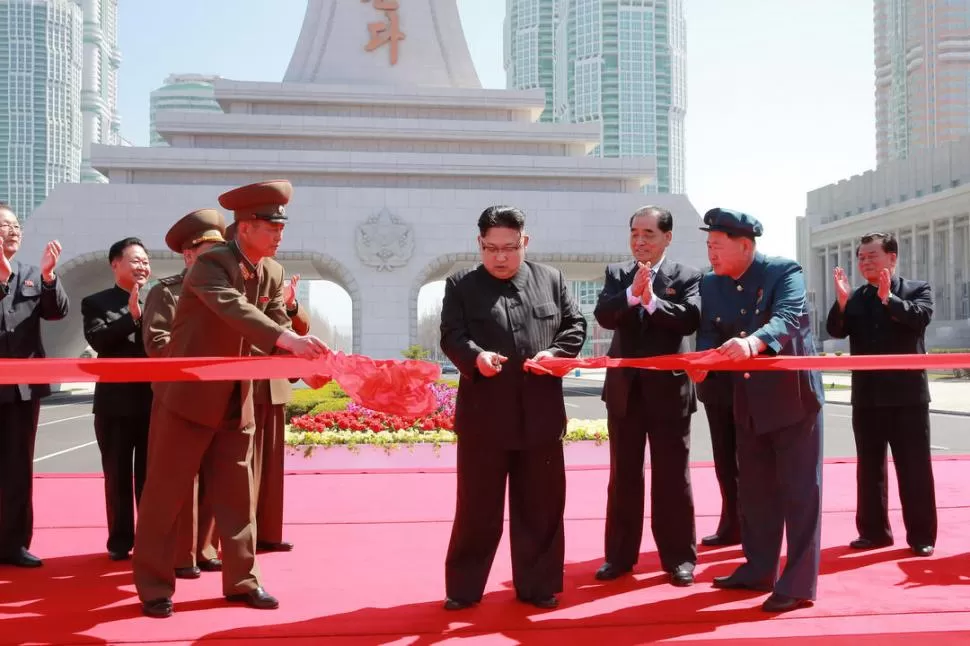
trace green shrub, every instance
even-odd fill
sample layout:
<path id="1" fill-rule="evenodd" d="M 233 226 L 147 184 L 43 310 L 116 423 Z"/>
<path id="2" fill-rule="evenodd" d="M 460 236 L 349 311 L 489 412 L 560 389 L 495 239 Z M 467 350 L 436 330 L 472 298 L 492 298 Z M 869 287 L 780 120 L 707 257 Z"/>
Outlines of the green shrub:
<path id="1" fill-rule="evenodd" d="M 339 411 L 345 410 L 352 401 L 349 397 L 328 399 L 321 402 L 312 408 L 309 412 L 309 414 L 313 415 L 326 412 Z"/>
<path id="2" fill-rule="evenodd" d="M 346 394 L 336 382 L 331 382 L 317 390 L 305 389 L 299 389 L 292 392 L 290 400 L 285 409 L 287 423 L 292 417 L 306 414 L 322 403 L 335 400 L 343 402 L 344 409 L 349 401 Z M 342 408 L 332 408 L 328 410 L 341 410 Z"/>

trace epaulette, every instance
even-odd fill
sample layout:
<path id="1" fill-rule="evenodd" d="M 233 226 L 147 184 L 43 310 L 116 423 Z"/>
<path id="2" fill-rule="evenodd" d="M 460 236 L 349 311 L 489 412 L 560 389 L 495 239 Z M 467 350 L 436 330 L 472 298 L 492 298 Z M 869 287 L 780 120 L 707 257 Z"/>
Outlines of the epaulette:
<path id="1" fill-rule="evenodd" d="M 183 281 L 183 274 L 177 274 L 170 276 L 164 277 L 158 280 L 158 283 L 167 286 L 173 286 L 179 284 Z"/>

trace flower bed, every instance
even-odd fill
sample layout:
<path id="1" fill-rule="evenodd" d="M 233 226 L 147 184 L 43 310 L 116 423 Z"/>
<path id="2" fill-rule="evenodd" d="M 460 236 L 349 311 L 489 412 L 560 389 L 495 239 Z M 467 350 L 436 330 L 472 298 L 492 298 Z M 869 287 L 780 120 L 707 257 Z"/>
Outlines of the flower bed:
<path id="1" fill-rule="evenodd" d="M 430 444 L 437 446 L 455 442 L 454 423 L 454 413 L 457 388 L 448 384 L 441 383 L 433 385 L 438 406 L 432 414 L 424 417 L 396 416 L 370 410 L 350 402 L 344 410 L 328 410 L 293 416 L 287 431 L 287 445 L 310 448 L 317 447 L 345 446 L 351 449 L 361 445 L 378 445 L 390 450 L 395 447 L 419 444 Z M 608 438 L 605 420 L 581 420 L 569 419 L 565 441 L 604 441 Z"/>

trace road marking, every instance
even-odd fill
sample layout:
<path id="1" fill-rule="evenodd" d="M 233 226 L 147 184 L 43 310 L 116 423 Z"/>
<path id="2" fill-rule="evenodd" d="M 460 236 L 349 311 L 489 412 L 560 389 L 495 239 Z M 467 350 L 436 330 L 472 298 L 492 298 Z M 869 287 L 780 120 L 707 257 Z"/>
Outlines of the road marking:
<path id="1" fill-rule="evenodd" d="M 935 445 L 931 445 L 931 450 L 936 450 L 945 451 L 949 450 L 948 447 L 939 446 Z"/>
<path id="2" fill-rule="evenodd" d="M 568 403 L 570 402 L 564 402 L 566 407 L 578 408 L 579 406 L 578 404 Z"/>
<path id="3" fill-rule="evenodd" d="M 65 418 L 39 423 L 37 427 L 41 427 L 58 423 L 62 422 L 75 420 L 90 417 L 94 414 L 89 413 L 87 414 L 81 415 Z"/>
<path id="4" fill-rule="evenodd" d="M 88 447 L 96 444 L 96 441 L 92 441 L 87 443 L 73 447 L 47 455 L 37 458 L 35 458 L 33 462 L 36 463 L 68 453 Z"/>

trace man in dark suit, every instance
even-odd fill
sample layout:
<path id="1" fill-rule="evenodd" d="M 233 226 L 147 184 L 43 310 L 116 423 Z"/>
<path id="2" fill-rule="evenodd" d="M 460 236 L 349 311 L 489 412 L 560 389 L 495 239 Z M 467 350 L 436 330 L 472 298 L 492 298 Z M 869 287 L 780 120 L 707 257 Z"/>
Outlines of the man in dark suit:
<path id="1" fill-rule="evenodd" d="M 251 381 L 156 382 L 151 423 L 152 446 L 145 487 L 137 521 L 133 566 L 135 586 L 145 615 L 160 618 L 172 616 L 175 585 L 176 521 L 201 468 L 214 503 L 215 518 L 223 549 L 222 587 L 225 600 L 259 609 L 277 609 L 279 601 L 264 590 L 255 556 L 256 538 L 251 458 L 253 442 L 254 412 Z M 299 336 L 292 331 L 283 300 L 283 271 L 281 265 L 262 262 L 276 254 L 287 219 L 284 207 L 293 191 L 289 181 L 280 180 L 239 187 L 219 201 L 232 210 L 239 227 L 234 240 L 198 256 L 185 277 L 171 331 L 168 357 L 251 356 L 250 345 L 269 353 L 275 349 L 315 360 L 329 350 L 323 342 L 313 336 Z"/>
<path id="2" fill-rule="evenodd" d="M 95 435 L 100 452 L 105 486 L 105 499 L 108 528 L 107 550 L 110 558 L 117 561 L 127 559 L 134 544 L 135 512 L 140 499 L 145 477 L 152 398 L 151 384 L 146 382 L 100 383 L 95 384 L 93 407 Z M 150 261 L 141 240 L 129 237 L 114 243 L 109 250 L 109 261 L 114 277 L 114 286 L 82 299 L 81 304 L 85 339 L 100 358 L 147 358 L 142 338 L 142 301 L 140 290 L 149 280 L 151 273 Z"/>
<path id="3" fill-rule="evenodd" d="M 22 242 L 22 232 L 18 219 L 8 204 L 0 202 L 0 359 L 46 358 L 40 331 L 40 320 L 61 320 L 68 314 L 69 299 L 54 272 L 62 247 L 57 241 L 48 242 L 39 267 L 21 263 L 14 258 Z M 0 385 L 0 563 L 24 567 L 39 567 L 43 562 L 29 552 L 33 529 L 32 488 L 34 450 L 41 399 L 50 395 L 50 386 L 45 384 Z"/>
<path id="4" fill-rule="evenodd" d="M 888 517 L 887 446 L 891 448 L 896 471 L 908 544 L 917 556 L 933 555 L 937 532 L 937 517 L 934 480 L 931 461 L 928 376 L 925 370 L 852 371 L 852 421 L 857 453 L 857 503 L 856 524 L 859 536 L 849 544 L 854 549 L 868 549 L 893 545 L 893 536 Z M 934 301 L 928 282 L 904 279 L 895 274 L 898 255 L 898 242 L 892 234 L 874 233 L 861 237 L 857 251 L 859 271 L 868 283 L 852 292 L 844 269 L 836 267 L 834 277 L 837 298 L 828 315 L 827 331 L 834 338 L 849 338 L 851 355 L 892 354 L 925 354 L 925 331 L 932 318 Z"/>
<path id="5" fill-rule="evenodd" d="M 711 437 L 714 466 L 721 494 L 722 503 L 719 521 L 714 534 L 702 538 L 701 543 L 706 546 L 724 546 L 735 545 L 741 542 L 738 491 L 738 468 L 736 448 L 736 431 L 734 419 L 732 376 L 730 372 L 715 372 L 710 373 L 701 383 L 696 384 L 697 396 L 703 403 Z"/>
<path id="6" fill-rule="evenodd" d="M 602 396 L 607 408 L 611 463 L 605 537 L 605 562 L 595 575 L 598 580 L 611 580 L 631 571 L 638 560 L 643 528 L 645 487 L 644 476 L 644 455 L 649 437 L 651 473 L 651 524 L 662 567 L 674 585 L 691 586 L 697 557 L 693 501 L 689 471 L 690 420 L 697 407 L 693 385 L 685 373 L 623 368 L 607 368 Z M 632 261 L 609 265 L 594 314 L 602 327 L 613 331 L 609 357 L 637 358 L 681 353 L 690 351 L 688 337 L 696 331 L 699 319 L 699 270 L 681 265 L 665 255 L 672 238 L 673 218 L 668 210 L 651 205 L 637 210 L 629 220 Z"/>
<path id="7" fill-rule="evenodd" d="M 772 371 L 732 372 L 738 455 L 742 546 L 747 561 L 729 576 L 714 578 L 714 587 L 773 591 L 762 607 L 767 613 L 794 610 L 815 600 L 820 561 L 823 388 L 819 371 Z M 756 251 L 755 238 L 762 234 L 762 225 L 750 215 L 716 207 L 705 214 L 708 254 L 713 271 L 701 280 L 701 321 L 696 343 L 699 351 L 716 348 L 726 361 L 744 360 L 761 354 L 803 356 L 816 354 L 801 266 L 788 259 L 767 257 Z M 787 534 L 787 560 L 780 577 L 778 573 L 782 536 Z M 689 371 L 694 381 L 703 381 L 706 371 Z"/>
<path id="8" fill-rule="evenodd" d="M 566 420 L 561 378 L 524 371 L 524 361 L 532 358 L 577 356 L 585 339 L 586 323 L 560 271 L 547 266 L 524 261 L 529 238 L 524 232 L 525 215 L 514 207 L 494 206 L 483 211 L 478 222 L 482 264 L 447 277 L 441 315 L 441 349 L 460 371 L 455 423 L 458 439 L 457 472 L 457 507 L 446 562 L 446 609 L 458 610 L 479 602 L 503 531 L 506 480 L 508 482 L 513 581 L 519 600 L 544 608 L 556 607 L 563 584 L 565 475 L 562 441 Z"/>

